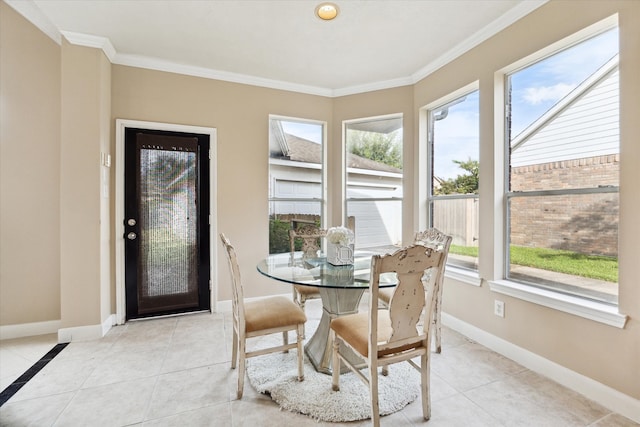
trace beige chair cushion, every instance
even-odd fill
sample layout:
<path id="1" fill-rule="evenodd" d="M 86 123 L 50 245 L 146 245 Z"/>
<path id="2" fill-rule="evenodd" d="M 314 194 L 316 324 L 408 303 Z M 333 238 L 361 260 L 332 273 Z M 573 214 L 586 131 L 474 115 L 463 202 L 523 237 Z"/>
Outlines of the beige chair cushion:
<path id="1" fill-rule="evenodd" d="M 279 296 L 249 302 L 245 302 L 245 324 L 247 333 L 260 330 L 265 330 L 290 325 L 294 325 L 307 322 L 306 316 L 300 307 L 288 298 Z"/>
<path id="2" fill-rule="evenodd" d="M 343 316 L 332 320 L 331 327 L 340 337 L 364 357 L 368 357 L 368 334 L 369 312 L 364 312 L 351 315 Z M 386 341 L 390 337 L 392 330 L 390 319 L 388 314 L 388 310 L 379 310 L 378 321 L 378 342 Z M 407 345 L 402 347 L 377 352 L 379 357 L 387 354 L 396 353 L 418 347 L 415 345 Z"/>
<path id="3" fill-rule="evenodd" d="M 297 292 L 301 295 L 307 296 L 310 295 L 319 295 L 319 290 L 318 288 L 313 286 L 299 285 L 294 285 L 295 288 Z"/>
<path id="4" fill-rule="evenodd" d="M 379 299 L 388 305 L 394 292 L 395 287 L 391 287 L 389 288 L 380 288 L 379 291 Z"/>

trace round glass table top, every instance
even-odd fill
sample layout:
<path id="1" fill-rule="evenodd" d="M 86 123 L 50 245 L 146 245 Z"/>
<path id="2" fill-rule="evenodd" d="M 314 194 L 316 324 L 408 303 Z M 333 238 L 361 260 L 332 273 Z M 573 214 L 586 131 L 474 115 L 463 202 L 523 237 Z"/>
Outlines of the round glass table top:
<path id="1" fill-rule="evenodd" d="M 330 264 L 324 256 L 302 259 L 302 252 L 296 252 L 293 258 L 290 253 L 274 254 L 261 261 L 257 266 L 257 270 L 265 276 L 281 281 L 295 284 L 331 288 L 354 288 L 367 289 L 369 285 L 372 252 L 354 251 L 354 264 L 338 266 Z M 396 273 L 385 273 L 380 276 L 379 287 L 394 287 L 397 283 Z"/>

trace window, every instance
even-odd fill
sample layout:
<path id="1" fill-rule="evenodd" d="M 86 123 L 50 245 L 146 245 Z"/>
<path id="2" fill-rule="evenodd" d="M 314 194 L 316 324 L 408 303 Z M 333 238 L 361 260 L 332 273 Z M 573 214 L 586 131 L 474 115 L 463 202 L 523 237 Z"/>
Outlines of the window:
<path id="1" fill-rule="evenodd" d="M 428 224 L 453 237 L 447 264 L 464 269 L 478 271 L 479 198 L 478 194 L 479 178 L 479 92 L 476 90 L 428 110 L 428 146 L 427 150 L 428 178 Z"/>
<path id="2" fill-rule="evenodd" d="M 510 280 L 569 295 L 617 305 L 617 244 L 618 230 L 619 138 L 618 29 L 612 29 L 554 54 L 507 75 L 506 165 L 507 169 L 507 216 L 506 275 Z"/>
<path id="3" fill-rule="evenodd" d="M 394 251 L 402 245 L 402 199 L 403 195 L 402 168 L 402 146 L 403 140 L 402 117 L 397 115 L 357 120 L 345 123 L 346 177 L 346 210 L 348 218 L 347 225 L 352 222 L 355 226 L 356 248 L 370 250 L 382 253 Z"/>
<path id="4" fill-rule="evenodd" d="M 322 227 L 325 208 L 324 157 L 325 124 L 317 122 L 271 116 L 269 125 L 269 254 L 281 253 L 290 251 L 288 232 L 290 228 L 311 223 Z"/>

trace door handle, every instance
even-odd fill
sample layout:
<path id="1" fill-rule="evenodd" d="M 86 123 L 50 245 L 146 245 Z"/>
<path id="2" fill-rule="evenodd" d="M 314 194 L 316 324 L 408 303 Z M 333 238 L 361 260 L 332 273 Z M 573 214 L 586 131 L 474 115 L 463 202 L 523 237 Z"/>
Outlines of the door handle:
<path id="1" fill-rule="evenodd" d="M 137 234 L 134 232 L 130 232 L 127 234 L 127 238 L 130 240 L 135 240 L 137 238 Z"/>

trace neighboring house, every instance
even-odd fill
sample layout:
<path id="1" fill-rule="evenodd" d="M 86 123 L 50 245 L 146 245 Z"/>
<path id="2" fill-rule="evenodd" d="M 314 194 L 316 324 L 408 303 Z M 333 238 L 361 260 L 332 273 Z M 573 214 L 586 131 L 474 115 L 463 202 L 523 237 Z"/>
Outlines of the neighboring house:
<path id="1" fill-rule="evenodd" d="M 322 148 L 320 144 L 282 132 L 280 137 L 274 135 L 280 134 L 272 131 L 270 151 L 270 198 L 289 199 L 272 203 L 269 215 L 307 214 L 320 215 L 320 200 L 322 196 L 321 181 Z M 368 200 L 360 202 L 351 202 L 348 216 L 355 216 L 356 232 L 356 247 L 377 247 L 401 243 L 401 201 Z M 402 171 L 397 168 L 349 153 L 347 157 L 348 181 L 347 186 L 348 198 L 384 199 L 392 197 L 402 198 Z M 308 201 L 303 201 L 298 199 L 317 199 Z"/>
<path id="2" fill-rule="evenodd" d="M 617 186 L 619 181 L 619 87 L 618 56 L 616 55 L 521 133 L 512 141 L 511 166 L 511 191 L 580 188 L 593 181 L 592 177 L 597 174 L 601 185 Z M 518 201 L 517 206 L 512 206 L 511 242 L 516 245 L 546 247 L 571 250 L 578 252 L 617 256 L 618 193 L 608 193 L 598 196 L 586 194 L 544 199 L 544 208 L 539 207 L 540 200 L 536 197 Z M 541 218 L 566 212 L 567 203 L 574 205 L 570 211 L 581 213 L 560 221 L 549 222 Z M 546 227 L 538 227 L 542 222 Z"/>

